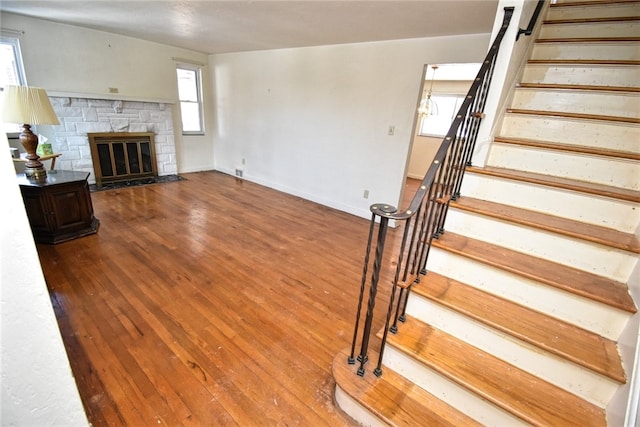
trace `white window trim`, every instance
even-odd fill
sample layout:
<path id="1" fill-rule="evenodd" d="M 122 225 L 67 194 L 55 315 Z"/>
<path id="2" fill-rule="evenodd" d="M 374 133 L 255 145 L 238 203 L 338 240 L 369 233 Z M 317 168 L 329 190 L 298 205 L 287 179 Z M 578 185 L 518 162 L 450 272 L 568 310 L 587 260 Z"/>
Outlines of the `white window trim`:
<path id="1" fill-rule="evenodd" d="M 22 56 L 19 39 L 15 37 L 11 37 L 2 35 L 0 38 L 0 42 L 3 44 L 9 44 L 13 46 L 14 52 L 14 56 L 16 63 L 18 81 L 19 85 L 26 85 L 26 76 L 24 70 L 24 64 L 23 66 Z"/>
<path id="2" fill-rule="evenodd" d="M 202 84 L 202 69 L 200 65 L 181 63 L 176 64 L 176 70 L 181 69 L 195 71 L 196 75 L 197 95 L 198 99 L 197 101 L 199 113 L 199 119 L 200 131 L 186 131 L 183 129 L 182 118 L 182 102 L 190 102 L 181 100 L 178 93 L 178 102 L 180 110 L 181 129 L 182 135 L 205 135 L 204 114 Z"/>
<path id="3" fill-rule="evenodd" d="M 20 40 L 16 37 L 0 35 L 0 42 L 3 44 L 7 44 L 13 47 L 14 60 L 15 60 L 17 76 L 17 84 L 21 86 L 27 85 L 20 45 Z M 9 138 L 17 138 L 21 131 L 21 126 L 17 124 L 6 124 L 0 123 L 0 130 L 5 132 Z M 9 32 L 6 30 L 1 31 L 4 33 Z"/>

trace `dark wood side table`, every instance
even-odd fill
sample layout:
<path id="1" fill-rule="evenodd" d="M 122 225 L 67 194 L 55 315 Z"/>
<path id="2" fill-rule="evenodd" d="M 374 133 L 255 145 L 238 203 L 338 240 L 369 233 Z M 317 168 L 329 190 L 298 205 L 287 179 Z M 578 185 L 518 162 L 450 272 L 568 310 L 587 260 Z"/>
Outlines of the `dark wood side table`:
<path id="1" fill-rule="evenodd" d="M 89 173 L 85 172 L 67 171 L 59 170 L 57 171 L 48 171 L 46 179 L 38 180 L 27 178 L 23 173 L 17 175 L 23 199 L 35 241 L 39 243 L 55 244 L 91 234 L 97 233 L 99 221 L 94 215 L 88 181 Z"/>

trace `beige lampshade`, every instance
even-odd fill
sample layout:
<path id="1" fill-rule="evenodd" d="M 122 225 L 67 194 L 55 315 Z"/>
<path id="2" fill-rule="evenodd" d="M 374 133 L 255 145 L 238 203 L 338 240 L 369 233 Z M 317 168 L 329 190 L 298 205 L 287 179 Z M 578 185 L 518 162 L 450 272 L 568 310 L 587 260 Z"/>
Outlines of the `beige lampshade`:
<path id="1" fill-rule="evenodd" d="M 59 121 L 53 109 L 48 96 L 45 90 L 37 87 L 19 86 L 12 86 L 10 85 L 5 87 L 2 93 L 2 121 L 6 123 L 11 123 L 37 125 L 39 124 L 48 125 L 58 125 Z"/>

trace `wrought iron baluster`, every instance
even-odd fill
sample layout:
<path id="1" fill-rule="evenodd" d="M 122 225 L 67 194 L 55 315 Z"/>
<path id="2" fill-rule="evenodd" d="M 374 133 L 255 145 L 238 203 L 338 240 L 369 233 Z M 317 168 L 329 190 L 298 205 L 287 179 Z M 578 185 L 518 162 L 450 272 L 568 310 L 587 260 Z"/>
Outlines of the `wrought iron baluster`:
<path id="1" fill-rule="evenodd" d="M 364 366 L 368 359 L 368 346 L 370 337 L 373 318 L 373 313 L 377 291 L 377 289 L 385 246 L 389 218 L 381 217 L 378 229 L 378 235 L 376 247 L 376 251 L 372 273 L 369 297 L 367 306 L 367 310 L 363 332 L 362 344 L 360 354 L 357 360 L 361 362 L 357 372 L 362 377 L 365 373 Z"/>
<path id="2" fill-rule="evenodd" d="M 355 350 L 360 321 L 361 311 L 365 288 L 367 277 L 372 240 L 374 232 L 376 215 L 373 213 L 370 222 L 370 226 L 367 245 L 365 255 L 363 271 L 362 276 L 355 324 L 350 355 L 348 359 L 348 364 L 355 364 Z"/>
<path id="3" fill-rule="evenodd" d="M 379 354 L 378 363 L 373 373 L 378 377 L 382 375 L 381 364 L 382 366 L 382 360 L 389 330 L 390 320 L 392 315 L 394 303 L 394 298 L 397 290 L 399 277 L 401 268 L 402 259 L 409 229 L 409 222 L 405 220 L 405 225 L 398 259 L 398 263 L 393 281 L 391 294 L 388 307 L 381 345 Z"/>

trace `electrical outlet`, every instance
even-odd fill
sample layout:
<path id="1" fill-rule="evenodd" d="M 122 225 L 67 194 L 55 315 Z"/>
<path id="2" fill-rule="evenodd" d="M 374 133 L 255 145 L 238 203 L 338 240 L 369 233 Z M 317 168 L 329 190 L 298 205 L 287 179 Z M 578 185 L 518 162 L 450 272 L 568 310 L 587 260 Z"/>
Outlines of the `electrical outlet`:
<path id="1" fill-rule="evenodd" d="M 388 128 L 388 135 L 392 136 L 393 135 L 394 135 L 395 130 L 395 126 L 391 125 Z"/>
<path id="2" fill-rule="evenodd" d="M 369 190 L 364 190 L 363 198 L 364 197 L 366 199 L 368 199 L 369 195 Z"/>
<path id="3" fill-rule="evenodd" d="M 108 90 L 109 88 L 109 93 L 114 94 L 115 94 L 119 93 L 119 89 L 116 87 L 109 87 Z"/>
<path id="4" fill-rule="evenodd" d="M 241 169 L 235 169 L 235 173 L 236 177 L 242 178 L 243 176 L 243 170 Z"/>
<path id="5" fill-rule="evenodd" d="M 245 158 L 242 158 L 242 165 L 245 165 L 246 161 L 245 162 Z"/>

